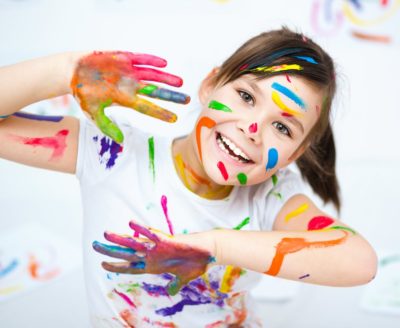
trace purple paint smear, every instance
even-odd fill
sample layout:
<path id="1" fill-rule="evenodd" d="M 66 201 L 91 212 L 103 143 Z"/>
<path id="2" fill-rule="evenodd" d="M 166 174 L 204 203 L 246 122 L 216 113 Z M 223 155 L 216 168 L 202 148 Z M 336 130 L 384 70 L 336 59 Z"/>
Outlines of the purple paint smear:
<path id="1" fill-rule="evenodd" d="M 30 119 L 34 120 L 43 121 L 59 122 L 65 117 L 61 116 L 50 116 L 38 115 L 29 113 L 21 112 L 17 112 L 12 115 L 14 116 L 22 118 Z"/>
<path id="2" fill-rule="evenodd" d="M 158 314 L 164 316 L 171 316 L 182 311 L 185 306 L 192 305 L 209 304 L 213 303 L 221 307 L 224 305 L 224 301 L 229 295 L 219 291 L 219 280 L 213 280 L 213 278 L 219 279 L 217 274 L 214 278 L 211 274 L 209 275 L 210 281 L 210 286 L 208 287 L 204 280 L 200 277 L 190 282 L 181 289 L 179 293 L 182 299 L 172 306 L 159 309 L 155 311 Z M 142 287 L 149 295 L 158 297 L 163 296 L 170 297 L 166 288 L 168 287 L 143 283 Z M 163 278 L 170 281 L 175 277 L 172 275 L 167 273 L 162 275 Z"/>
<path id="3" fill-rule="evenodd" d="M 104 137 L 100 140 L 101 148 L 99 154 L 102 158 L 105 153 L 109 153 L 109 157 L 106 163 L 106 169 L 111 169 L 115 164 L 115 162 L 118 156 L 118 154 L 122 152 L 123 148 L 121 145 L 110 139 L 106 137 Z M 98 140 L 97 136 L 92 138 L 96 143 Z"/>

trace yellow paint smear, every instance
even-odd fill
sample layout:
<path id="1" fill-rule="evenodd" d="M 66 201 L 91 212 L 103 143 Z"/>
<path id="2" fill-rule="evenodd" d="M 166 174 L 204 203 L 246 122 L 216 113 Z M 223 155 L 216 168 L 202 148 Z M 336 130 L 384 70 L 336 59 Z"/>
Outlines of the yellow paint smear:
<path id="1" fill-rule="evenodd" d="M 272 91 L 272 99 L 277 106 L 283 111 L 291 115 L 296 116 L 302 116 L 302 113 L 299 112 L 292 109 L 291 109 L 284 104 L 281 99 L 278 92 L 276 91 Z"/>
<path id="2" fill-rule="evenodd" d="M 306 203 L 305 203 L 301 205 L 296 209 L 289 213 L 285 216 L 285 222 L 289 222 L 289 220 L 298 215 L 304 212 L 308 209 L 309 205 Z"/>

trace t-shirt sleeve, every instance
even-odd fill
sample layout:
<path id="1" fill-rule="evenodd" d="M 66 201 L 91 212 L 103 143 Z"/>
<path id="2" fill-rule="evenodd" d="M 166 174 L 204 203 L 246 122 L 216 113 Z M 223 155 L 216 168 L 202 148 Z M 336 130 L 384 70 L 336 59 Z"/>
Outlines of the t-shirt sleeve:
<path id="1" fill-rule="evenodd" d="M 76 175 L 80 182 L 93 183 L 112 173 L 116 168 L 124 163 L 129 156 L 135 156 L 135 147 L 139 144 L 145 142 L 146 134 L 115 115 L 111 117 L 110 117 L 118 126 L 124 135 L 124 142 L 119 144 L 103 134 L 97 126 L 93 122 L 86 118 L 80 119 L 80 127 L 78 143 L 78 151 L 76 169 Z"/>
<path id="2" fill-rule="evenodd" d="M 265 213 L 263 221 L 261 225 L 262 230 L 266 230 L 271 231 L 275 220 L 279 212 L 285 203 L 293 196 L 299 194 L 304 194 L 311 198 L 312 196 L 309 185 L 303 180 L 300 174 L 296 172 L 291 168 L 286 168 L 279 171 L 272 180 L 272 188 L 267 193 L 265 200 Z"/>

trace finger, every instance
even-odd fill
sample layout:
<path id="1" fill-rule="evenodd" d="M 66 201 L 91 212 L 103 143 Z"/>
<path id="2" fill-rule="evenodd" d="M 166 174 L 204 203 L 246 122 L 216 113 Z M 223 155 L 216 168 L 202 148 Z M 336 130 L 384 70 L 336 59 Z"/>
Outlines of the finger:
<path id="1" fill-rule="evenodd" d="M 141 80 L 154 81 L 168 84 L 172 86 L 179 87 L 183 84 L 183 80 L 179 77 L 165 72 L 150 68 L 140 67 L 135 67 L 134 70 L 134 74 L 136 78 L 136 79 Z"/>
<path id="2" fill-rule="evenodd" d="M 157 67 L 164 67 L 167 65 L 167 61 L 164 59 L 160 57 L 148 54 L 134 53 L 128 53 L 129 59 L 130 59 L 132 64 L 135 65 L 149 65 Z"/>
<path id="3" fill-rule="evenodd" d="M 146 253 L 147 250 L 150 249 L 149 243 L 145 244 L 146 243 L 141 243 L 130 237 L 124 237 L 120 235 L 113 233 L 109 232 L 105 232 L 104 235 L 105 239 L 111 242 L 119 245 L 122 246 L 128 247 L 137 251 Z"/>
<path id="4" fill-rule="evenodd" d="M 128 261 L 139 261 L 143 260 L 143 256 L 138 256 L 136 250 L 130 248 L 110 245 L 104 244 L 97 241 L 92 242 L 92 247 L 98 252 L 105 255 L 116 258 L 124 259 Z"/>
<path id="5" fill-rule="evenodd" d="M 182 283 L 179 277 L 177 276 L 175 276 L 167 285 L 167 290 L 169 295 L 172 296 L 176 295 L 180 290 L 182 287 Z"/>
<path id="6" fill-rule="evenodd" d="M 146 265 L 144 261 L 139 261 L 141 262 L 102 262 L 101 264 L 104 269 L 111 272 L 119 273 L 140 274 L 146 273 L 145 265 L 146 267 Z"/>
<path id="7" fill-rule="evenodd" d="M 164 88 L 160 88 L 154 85 L 148 84 L 140 84 L 140 88 L 137 92 L 140 94 L 142 94 L 150 97 L 159 99 L 173 102 L 183 104 L 188 104 L 190 101 L 190 96 L 186 95 L 186 94 L 170 90 Z"/>
<path id="8" fill-rule="evenodd" d="M 135 231 L 151 240 L 155 242 L 159 242 L 160 240 L 160 239 L 157 235 L 153 233 L 148 229 L 140 225 L 133 221 L 130 221 L 129 224 L 130 227 Z"/>
<path id="9" fill-rule="evenodd" d="M 96 124 L 103 133 L 112 139 L 119 144 L 123 142 L 124 138 L 122 131 L 118 128 L 118 126 L 107 117 L 104 112 L 104 109 L 112 104 L 112 100 L 111 99 L 107 101 L 100 104 L 97 110 L 93 113 L 93 118 Z"/>
<path id="10" fill-rule="evenodd" d="M 176 114 L 165 109 L 151 102 L 139 97 L 136 97 L 133 101 L 126 105 L 121 103 L 122 105 L 130 107 L 139 112 L 163 121 L 171 123 L 176 122 L 177 118 Z"/>

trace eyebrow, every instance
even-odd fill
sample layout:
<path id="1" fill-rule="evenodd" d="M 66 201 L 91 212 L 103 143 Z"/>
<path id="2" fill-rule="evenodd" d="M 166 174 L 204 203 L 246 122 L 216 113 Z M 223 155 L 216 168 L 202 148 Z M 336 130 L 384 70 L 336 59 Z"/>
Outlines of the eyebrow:
<path id="1" fill-rule="evenodd" d="M 276 82 L 274 82 L 271 87 L 276 90 L 283 94 L 292 100 L 300 107 L 304 110 L 306 106 L 303 100 L 296 94 L 291 90 L 280 84 Z"/>
<path id="2" fill-rule="evenodd" d="M 288 121 L 292 123 L 296 126 L 301 130 L 302 134 L 304 134 L 304 128 L 300 121 L 295 117 L 293 116 L 284 116 L 284 118 Z"/>

